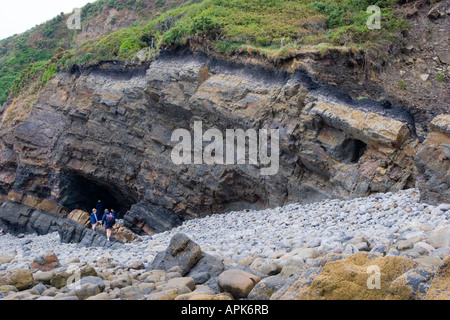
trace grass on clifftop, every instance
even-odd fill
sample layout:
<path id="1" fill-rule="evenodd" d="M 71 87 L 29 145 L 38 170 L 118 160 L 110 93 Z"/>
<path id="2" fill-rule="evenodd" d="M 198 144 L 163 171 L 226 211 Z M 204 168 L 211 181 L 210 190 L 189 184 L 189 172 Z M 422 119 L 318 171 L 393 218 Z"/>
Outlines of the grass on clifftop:
<path id="1" fill-rule="evenodd" d="M 199 3 L 191 3 L 157 17 L 144 27 L 133 27 L 121 30 L 97 40 L 89 41 L 73 52 L 73 56 L 81 61 L 95 60 L 109 58 L 130 59 L 141 49 L 152 45 L 157 50 L 161 46 L 185 44 L 189 41 L 195 41 L 206 46 L 211 44 L 214 50 L 221 53 L 230 54 L 239 50 L 251 48 L 264 55 L 275 52 L 281 57 L 287 56 L 288 49 L 296 49 L 325 43 L 331 46 L 364 46 L 381 40 L 395 41 L 396 33 L 407 28 L 405 21 L 401 18 L 395 16 L 392 9 L 396 2 L 395 0 L 324 0 L 320 1 L 306 0 L 291 1 L 285 0 L 205 0 Z M 369 5 L 378 5 L 381 9 L 382 21 L 380 30 L 369 30 L 365 24 L 371 14 L 365 11 Z"/>
<path id="2" fill-rule="evenodd" d="M 303 48 L 318 46 L 318 49 L 335 46 L 356 46 L 364 49 L 383 41 L 393 44 L 397 41 L 397 34 L 408 27 L 406 23 L 401 17 L 395 16 L 394 11 L 396 0 L 216 0 L 191 0 L 170 11 L 157 15 L 145 24 L 136 24 L 101 37 L 88 40 L 80 45 L 61 48 L 57 50 L 54 45 L 48 50 L 20 50 L 5 63 L 0 58 L 0 69 L 2 73 L 0 80 L 0 104 L 5 101 L 8 87 L 16 94 L 27 85 L 27 80 L 40 78 L 41 83 L 45 84 L 58 70 L 67 70 L 74 64 L 89 64 L 104 59 L 132 60 L 142 48 L 149 48 L 153 55 L 157 54 L 160 48 L 195 43 L 200 46 L 211 48 L 217 52 L 229 55 L 239 52 L 257 53 L 275 59 L 288 58 Z M 365 24 L 370 15 L 366 10 L 371 4 L 381 7 L 381 30 L 369 30 Z M 118 2 L 113 0 L 100 0 L 89 5 L 84 13 L 84 20 L 98 13 L 102 6 L 118 6 Z M 30 60 L 29 56 L 37 57 L 34 66 L 24 66 L 22 62 Z M 48 33 L 53 35 L 60 29 L 56 29 Z M 123 0 L 120 4 L 127 5 L 129 1 Z M 164 0 L 158 0 L 159 5 L 164 5 Z M 21 61 L 20 54 L 27 55 Z M 5 68 L 10 71 L 3 74 Z"/>

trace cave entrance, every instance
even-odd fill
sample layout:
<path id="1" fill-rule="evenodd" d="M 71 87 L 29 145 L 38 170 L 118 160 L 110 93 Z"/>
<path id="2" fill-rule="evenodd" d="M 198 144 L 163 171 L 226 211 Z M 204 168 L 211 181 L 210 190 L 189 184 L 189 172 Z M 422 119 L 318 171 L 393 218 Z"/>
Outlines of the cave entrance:
<path id="1" fill-rule="evenodd" d="M 95 178 L 87 177 L 77 174 L 66 174 L 61 177 L 61 192 L 58 201 L 61 205 L 71 210 L 79 209 L 90 213 L 96 206 L 99 199 L 103 204 L 103 209 L 115 209 L 118 214 L 118 218 L 122 219 L 132 205 L 136 203 L 138 198 L 136 193 L 126 186 L 122 186 Z"/>
<path id="2" fill-rule="evenodd" d="M 355 139 L 347 138 L 343 142 L 336 154 L 336 159 L 345 163 L 358 163 L 360 159 L 364 154 L 367 149 L 367 144 L 359 140 Z"/>

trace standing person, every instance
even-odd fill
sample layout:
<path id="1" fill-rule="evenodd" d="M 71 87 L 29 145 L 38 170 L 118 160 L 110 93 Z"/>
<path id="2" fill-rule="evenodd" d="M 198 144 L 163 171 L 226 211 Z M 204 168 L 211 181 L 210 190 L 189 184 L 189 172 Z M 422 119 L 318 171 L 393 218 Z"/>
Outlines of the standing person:
<path id="1" fill-rule="evenodd" d="M 102 225 L 105 224 L 105 228 L 107 237 L 107 241 L 110 241 L 110 239 L 112 231 L 112 227 L 114 226 L 115 222 L 115 216 L 111 213 L 113 212 L 109 212 L 108 209 L 105 209 L 105 213 L 102 220 Z"/>
<path id="2" fill-rule="evenodd" d="M 102 219 L 103 215 L 103 205 L 102 200 L 98 200 L 97 204 L 96 205 L 96 209 L 98 213 L 98 218 L 99 220 Z"/>
<path id="3" fill-rule="evenodd" d="M 95 230 L 96 226 L 97 225 L 99 220 L 98 221 L 97 211 L 94 207 L 92 210 L 92 212 L 90 216 L 90 220 L 92 228 L 92 230 L 96 231 Z"/>
<path id="4" fill-rule="evenodd" d="M 111 209 L 111 213 L 114 215 L 115 219 L 118 219 L 117 212 L 113 209 Z"/>

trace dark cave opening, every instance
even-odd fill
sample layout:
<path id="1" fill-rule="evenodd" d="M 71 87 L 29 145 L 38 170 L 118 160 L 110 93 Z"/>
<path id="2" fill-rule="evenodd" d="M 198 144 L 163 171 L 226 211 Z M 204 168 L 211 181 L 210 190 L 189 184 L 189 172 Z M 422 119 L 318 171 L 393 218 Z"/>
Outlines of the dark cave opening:
<path id="1" fill-rule="evenodd" d="M 62 185 L 60 198 L 57 200 L 60 204 L 70 210 L 79 209 L 90 213 L 96 207 L 98 200 L 101 200 L 103 204 L 103 209 L 114 209 L 118 214 L 117 218 L 122 219 L 127 212 L 137 201 L 138 196 L 127 187 L 122 186 L 95 178 L 87 177 L 77 174 L 66 174 L 62 179 Z"/>
<path id="2" fill-rule="evenodd" d="M 359 140 L 355 139 L 347 138 L 343 142 L 336 155 L 336 159 L 345 163 L 358 163 L 360 159 L 364 154 L 367 149 L 367 144 Z"/>

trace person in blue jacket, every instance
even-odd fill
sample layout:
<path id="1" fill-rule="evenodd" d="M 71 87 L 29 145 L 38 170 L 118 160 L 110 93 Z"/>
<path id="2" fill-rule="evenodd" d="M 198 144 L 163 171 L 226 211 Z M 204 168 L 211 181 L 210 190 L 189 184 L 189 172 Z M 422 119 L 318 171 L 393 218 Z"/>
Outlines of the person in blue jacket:
<path id="1" fill-rule="evenodd" d="M 110 241 L 111 233 L 112 233 L 112 229 L 116 221 L 115 222 L 116 219 L 113 213 L 108 211 L 106 208 L 102 219 L 102 225 L 105 225 L 106 234 L 107 238 L 107 241 Z"/>
<path id="2" fill-rule="evenodd" d="M 117 218 L 117 212 L 113 209 L 111 209 L 111 212 L 117 220 L 118 216 Z"/>
<path id="3" fill-rule="evenodd" d="M 93 230 L 95 230 L 96 226 L 97 226 L 98 222 L 97 210 L 94 208 L 93 210 L 92 208 L 92 213 L 90 215 L 90 221 L 92 229 Z"/>

